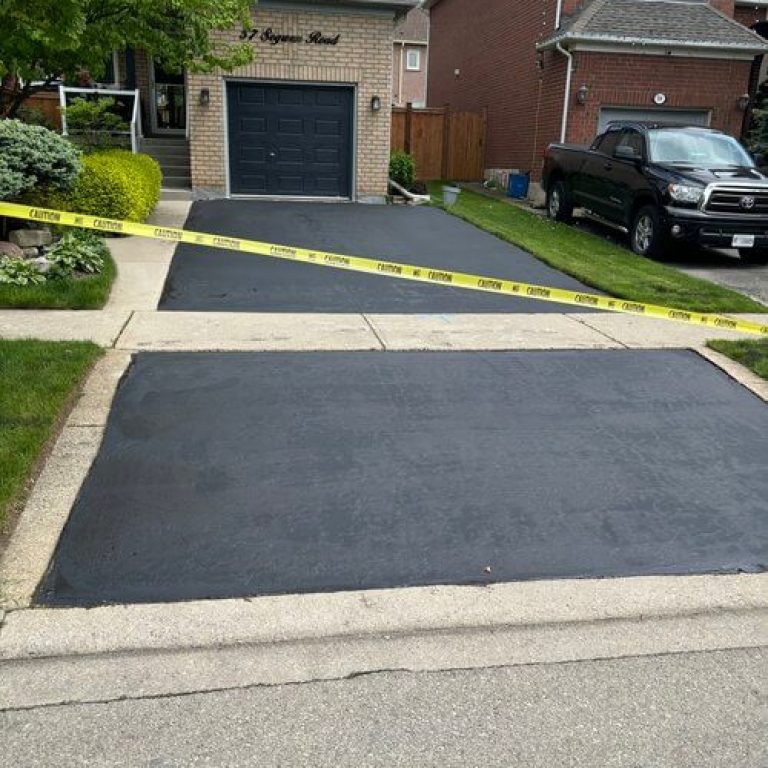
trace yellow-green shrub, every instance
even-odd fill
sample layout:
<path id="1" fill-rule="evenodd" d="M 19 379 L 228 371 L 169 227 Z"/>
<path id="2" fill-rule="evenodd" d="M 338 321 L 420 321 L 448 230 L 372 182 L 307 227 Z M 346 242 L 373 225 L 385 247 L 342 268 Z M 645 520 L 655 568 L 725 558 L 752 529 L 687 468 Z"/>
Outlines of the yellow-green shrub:
<path id="1" fill-rule="evenodd" d="M 71 191 L 62 197 L 61 204 L 65 210 L 109 218 L 143 222 L 154 209 L 159 199 L 162 175 L 158 162 L 146 155 L 134 154 L 125 150 L 109 150 L 88 155 L 83 158 L 83 170 Z"/>

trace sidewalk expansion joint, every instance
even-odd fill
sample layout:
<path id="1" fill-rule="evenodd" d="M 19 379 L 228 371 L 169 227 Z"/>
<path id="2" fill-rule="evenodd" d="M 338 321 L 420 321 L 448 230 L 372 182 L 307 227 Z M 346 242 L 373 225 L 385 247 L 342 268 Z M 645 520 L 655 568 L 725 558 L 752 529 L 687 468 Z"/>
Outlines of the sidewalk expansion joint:
<path id="1" fill-rule="evenodd" d="M 370 329 L 373 334 L 381 346 L 382 351 L 387 351 L 387 347 L 385 343 L 377 331 L 374 325 L 365 313 L 361 313 L 361 316 L 366 324 Z"/>
<path id="2" fill-rule="evenodd" d="M 571 314 L 564 314 L 565 317 L 578 323 L 601 335 L 611 341 L 619 345 L 623 348 L 628 350 L 633 348 L 629 345 L 628 345 L 604 331 L 604 330 L 597 328 L 581 318 Z"/>
<path id="3" fill-rule="evenodd" d="M 132 308 L 129 312 L 128 316 L 116 335 L 110 348 L 117 349 L 121 338 L 130 322 L 134 316 L 136 310 Z"/>

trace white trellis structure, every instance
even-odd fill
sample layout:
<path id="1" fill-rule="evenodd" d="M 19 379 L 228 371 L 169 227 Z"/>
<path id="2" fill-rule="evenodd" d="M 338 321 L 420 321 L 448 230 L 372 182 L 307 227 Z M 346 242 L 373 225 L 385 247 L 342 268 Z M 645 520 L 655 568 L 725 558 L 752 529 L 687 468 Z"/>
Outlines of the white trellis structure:
<path id="1" fill-rule="evenodd" d="M 132 152 L 136 154 L 139 150 L 139 141 L 142 137 L 141 115 L 139 90 L 123 90 L 92 88 L 83 88 L 59 86 L 59 96 L 61 111 L 62 135 L 69 136 L 66 113 L 67 103 L 67 94 L 80 94 L 87 95 L 94 94 L 100 96 L 128 96 L 133 98 L 133 104 L 131 118 L 129 125 L 129 131 L 121 132 L 110 132 L 116 135 L 130 135 Z"/>

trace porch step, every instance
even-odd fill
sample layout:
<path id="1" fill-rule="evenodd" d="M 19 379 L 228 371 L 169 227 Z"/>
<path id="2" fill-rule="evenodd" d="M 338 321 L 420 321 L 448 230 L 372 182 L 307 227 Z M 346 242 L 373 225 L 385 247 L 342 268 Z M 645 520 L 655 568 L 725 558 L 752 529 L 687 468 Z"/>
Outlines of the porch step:
<path id="1" fill-rule="evenodd" d="M 163 174 L 163 188 L 189 189 L 191 185 L 191 174 L 189 144 L 185 138 L 160 138 L 155 137 L 142 140 L 140 147 L 141 151 L 153 157 L 160 164 Z"/>

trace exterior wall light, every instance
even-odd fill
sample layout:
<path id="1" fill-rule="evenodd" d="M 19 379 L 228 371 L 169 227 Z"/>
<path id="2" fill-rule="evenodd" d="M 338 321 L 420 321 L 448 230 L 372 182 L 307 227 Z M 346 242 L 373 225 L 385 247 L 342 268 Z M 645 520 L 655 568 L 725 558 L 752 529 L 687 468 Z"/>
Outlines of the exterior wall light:
<path id="1" fill-rule="evenodd" d="M 200 90 L 199 99 L 199 104 L 204 107 L 209 106 L 210 102 L 210 91 L 207 87 Z"/>
<path id="2" fill-rule="evenodd" d="M 737 98 L 737 106 L 740 111 L 746 111 L 750 104 L 751 98 L 749 94 L 745 93 Z"/>
<path id="3" fill-rule="evenodd" d="M 589 88 L 586 84 L 582 84 L 579 88 L 576 93 L 576 100 L 579 105 L 584 105 L 586 104 L 589 92 Z"/>
<path id="4" fill-rule="evenodd" d="M 374 95 L 371 99 L 370 106 L 372 112 L 379 112 L 382 106 L 381 99 L 378 95 Z"/>

